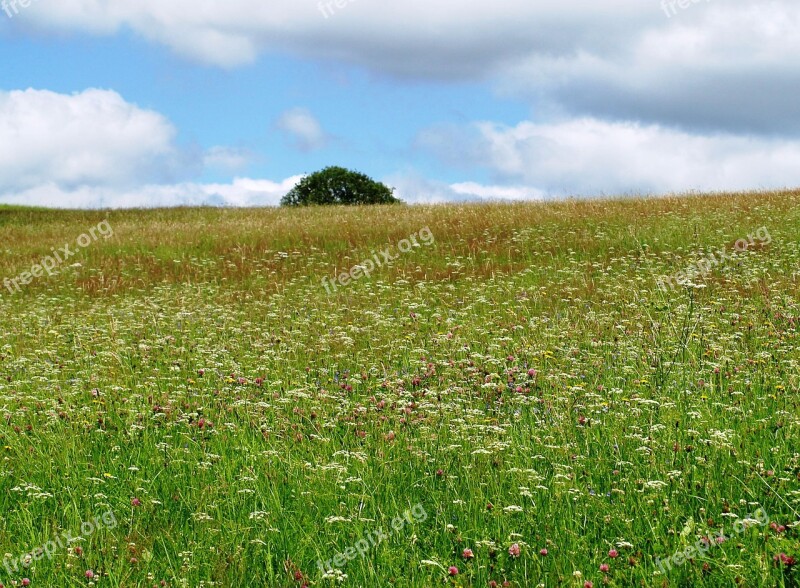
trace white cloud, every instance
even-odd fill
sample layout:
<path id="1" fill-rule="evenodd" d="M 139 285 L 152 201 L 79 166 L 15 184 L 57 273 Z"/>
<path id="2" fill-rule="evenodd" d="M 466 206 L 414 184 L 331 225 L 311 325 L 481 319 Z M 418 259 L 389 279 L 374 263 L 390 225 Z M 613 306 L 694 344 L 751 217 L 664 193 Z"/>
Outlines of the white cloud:
<path id="1" fill-rule="evenodd" d="M 117 189 L 111 190 L 94 186 L 85 186 L 72 190 L 67 190 L 53 183 L 44 184 L 28 190 L 12 194 L 0 195 L 0 203 L 42 206 L 57 208 L 142 208 L 209 205 L 214 206 L 277 206 L 281 198 L 300 180 L 300 175 L 278 182 L 245 178 L 238 178 L 227 184 L 207 184 L 187 182 L 174 184 L 152 184 L 129 189 Z"/>
<path id="2" fill-rule="evenodd" d="M 800 141 L 777 138 L 761 138 L 728 134 L 703 135 L 652 125 L 610 122 L 589 118 L 545 124 L 524 122 L 512 127 L 487 122 L 479 123 L 465 129 L 453 127 L 430 129 L 421 135 L 419 144 L 452 162 L 457 160 L 466 167 L 475 166 L 487 169 L 502 183 L 514 182 L 529 186 L 539 195 L 587 195 L 757 189 L 764 188 L 780 188 L 800 184 Z"/>
<path id="3" fill-rule="evenodd" d="M 246 168 L 252 161 L 256 159 L 256 154 L 246 149 L 221 146 L 215 146 L 205 152 L 203 159 L 203 163 L 204 167 L 228 171 L 237 171 Z"/>
<path id="4" fill-rule="evenodd" d="M 330 138 L 316 117 L 309 111 L 303 108 L 294 108 L 282 113 L 276 121 L 276 128 L 284 132 L 292 144 L 298 149 L 305 152 L 321 149 L 328 143 Z"/>
<path id="5" fill-rule="evenodd" d="M 194 60 L 228 67 L 250 62 L 266 51 L 362 65 L 380 73 L 417 78 L 487 80 L 499 92 L 530 101 L 538 118 L 511 127 L 487 122 L 461 127 L 434 127 L 420 134 L 417 146 L 438 154 L 445 163 L 470 170 L 477 166 L 490 171 L 492 185 L 436 182 L 410 175 L 396 177 L 400 195 L 411 201 L 458 200 L 468 198 L 539 198 L 552 195 L 766 188 L 800 184 L 800 102 L 796 98 L 800 91 L 800 4 L 786 0 L 718 0 L 694 3 L 667 19 L 658 0 L 561 0 L 504 0 L 503 5 L 411 0 L 401 3 L 355 2 L 326 20 L 315 2 L 268 5 L 256 0 L 231 0 L 226 4 L 192 0 L 61 0 L 56 4 L 35 3 L 13 19 L 14 26 L 110 34 L 129 28 Z M 142 185 L 159 202 L 190 199 L 247 200 L 252 194 L 235 183 L 218 185 L 211 195 L 203 184 L 188 182 L 192 174 L 209 167 L 241 172 L 251 154 L 222 146 L 192 157 L 175 145 L 175 128 L 161 115 L 126 102 L 112 90 L 92 90 L 69 96 L 31 89 L 0 94 L 0 196 L 41 193 L 68 199 L 101 198 L 99 190 L 107 190 L 112 200 L 141 201 L 133 193 Z M 283 113 L 275 124 L 300 151 L 323 148 L 332 139 L 311 112 L 298 108 Z"/>
<path id="6" fill-rule="evenodd" d="M 538 49 L 567 51 L 576 37 L 597 38 L 592 27 L 600 21 L 619 32 L 644 19 L 665 20 L 657 5 L 646 6 L 639 0 L 609 0 L 601 5 L 592 0 L 563 0 L 558 6 L 519 0 L 505 0 L 502 6 L 486 3 L 467 6 L 453 0 L 439 0 L 435 3 L 419 0 L 408 0 L 401 3 L 357 2 L 327 20 L 317 0 L 299 3 L 265 3 L 259 0 L 230 0 L 223 5 L 209 0 L 139 0 L 134 3 L 124 0 L 61 0 L 48 6 L 36 4 L 25 10 L 26 21 L 48 28 L 88 31 L 97 34 L 113 34 L 126 26 L 153 41 L 166 45 L 178 52 L 203 62 L 227 67 L 250 63 L 264 50 L 286 50 L 312 57 L 332 57 L 413 76 L 420 72 L 443 74 L 448 76 L 478 73 L 488 65 Z"/>
<path id="7" fill-rule="evenodd" d="M 469 170 L 484 168 L 494 179 L 489 185 L 474 182 L 444 183 L 407 173 L 390 177 L 388 184 L 396 186 L 400 197 L 411 203 L 496 199 L 539 199 L 555 196 L 780 188 L 800 184 L 800 141 L 777 137 L 693 132 L 658 125 L 608 121 L 587 117 L 548 123 L 523 122 L 513 127 L 485 121 L 465 126 L 433 127 L 419 134 L 417 147 L 437 154 L 448 163 Z M 214 204 L 235 206 L 274 205 L 300 178 L 292 177 L 282 181 L 238 178 L 229 183 L 209 184 L 189 180 L 185 177 L 206 167 L 234 169 L 246 165 L 251 155 L 244 150 L 219 146 L 192 157 L 175 145 L 176 130 L 164 116 L 129 103 L 114 91 L 93 89 L 70 95 L 31 89 L 0 93 L 0 202 L 64 207 L 116 207 Z M 320 147 L 329 137 L 309 111 L 295 109 L 282 114 L 279 124 L 303 149 Z"/>
<path id="8" fill-rule="evenodd" d="M 43 90 L 28 89 L 24 91 L 0 92 L 0 202 L 68 208 L 141 207 L 208 204 L 238 206 L 277 205 L 280 199 L 300 178 L 295 176 L 279 182 L 238 177 L 230 183 L 209 184 L 188 181 L 182 177 L 207 167 L 231 170 L 245 166 L 253 156 L 245 150 L 218 146 L 194 155 L 177 147 L 175 141 L 176 131 L 170 122 L 160 114 L 129 103 L 114 91 L 93 89 L 70 95 Z"/>
<path id="9" fill-rule="evenodd" d="M 193 0 L 61 0 L 57 3 L 35 3 L 16 19 L 49 30 L 79 30 L 108 35 L 126 28 L 200 62 L 229 67 L 249 63 L 268 52 L 360 65 L 380 73 L 413 78 L 490 80 L 496 88 L 530 100 L 538 108 L 603 118 L 637 120 L 694 128 L 800 133 L 800 59 L 800 34 L 800 4 L 795 0 L 718 0 L 694 2 L 667 18 L 661 0 L 544 0 L 505 0 L 501 3 L 475 3 L 468 5 L 454 0 L 387 2 L 355 1 L 326 20 L 317 0 L 266 4 L 260 0 L 230 0 L 224 4 Z"/>
<path id="10" fill-rule="evenodd" d="M 540 200 L 544 198 L 544 194 L 540 190 L 522 186 L 507 186 L 485 185 L 474 182 L 465 182 L 452 184 L 449 186 L 455 194 L 472 198 L 495 200 Z"/>
<path id="11" fill-rule="evenodd" d="M 406 172 L 393 175 L 386 179 L 384 183 L 395 188 L 397 197 L 410 204 L 431 204 L 458 201 L 515 200 L 538 200 L 542 198 L 542 194 L 533 189 L 519 186 L 501 186 L 485 185 L 474 182 L 468 182 L 448 184 L 443 182 L 428 179 L 414 172 Z"/>
<path id="12" fill-rule="evenodd" d="M 162 115 L 127 103 L 114 91 L 90 89 L 78 94 L 68 95 L 42 90 L 29 89 L 22 91 L 0 92 L 0 193 L 23 190 L 50 182 L 68 189 L 83 185 L 118 186 L 168 178 L 178 172 L 182 164 L 180 154 L 173 145 L 175 129 Z"/>
<path id="13" fill-rule="evenodd" d="M 800 4 L 777 0 L 755 2 L 735 0 L 696 3 L 671 18 L 631 32 L 626 45 L 615 50 L 596 46 L 576 46 L 571 55 L 536 53 L 502 67 L 495 77 L 501 93 L 526 98 L 552 111 L 617 120 L 638 120 L 697 130 L 745 133 L 798 135 L 800 131 L 800 102 L 796 98 L 800 88 L 800 35 L 795 34 L 800 25 Z"/>

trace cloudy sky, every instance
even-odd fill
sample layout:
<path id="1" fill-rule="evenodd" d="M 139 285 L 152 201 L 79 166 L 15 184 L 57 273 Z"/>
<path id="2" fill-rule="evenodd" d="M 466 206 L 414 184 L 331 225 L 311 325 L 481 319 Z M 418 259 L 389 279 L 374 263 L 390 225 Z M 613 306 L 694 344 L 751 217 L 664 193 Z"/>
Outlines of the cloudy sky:
<path id="1" fill-rule="evenodd" d="M 800 5 L 794 0 L 505 0 L 473 4 L 448 0 L 285 0 L 0 0 L 0 202 L 70 207 L 162 206 L 183 204 L 274 205 L 299 177 L 331 164 L 355 168 L 391 185 L 406 202 L 422 202 L 493 198 L 532 199 L 619 194 L 776 188 L 800 185 Z"/>

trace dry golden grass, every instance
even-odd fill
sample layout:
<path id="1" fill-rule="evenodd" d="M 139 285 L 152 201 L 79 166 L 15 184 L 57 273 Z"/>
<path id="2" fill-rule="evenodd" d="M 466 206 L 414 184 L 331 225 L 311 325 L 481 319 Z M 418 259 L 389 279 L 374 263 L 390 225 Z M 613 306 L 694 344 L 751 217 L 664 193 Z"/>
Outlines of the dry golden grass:
<path id="1" fill-rule="evenodd" d="M 635 249 L 639 240 L 647 240 L 652 254 L 685 245 L 721 245 L 707 230 L 708 219 L 724 216 L 726 225 L 748 232 L 767 218 L 797 219 L 798 191 L 613 200 L 570 201 L 549 203 L 477 204 L 291 209 L 232 209 L 186 208 L 159 210 L 102 211 L 62 211 L 0 208 L 0 276 L 15 276 L 41 260 L 52 248 L 76 241 L 76 237 L 101 221 L 107 219 L 115 231 L 112 239 L 95 243 L 75 257 L 84 267 L 63 279 L 37 280 L 27 289 L 34 292 L 75 286 L 89 296 L 129 292 L 159 284 L 219 282 L 246 286 L 256 277 L 269 277 L 266 293 L 276 291 L 313 270 L 321 276 L 352 267 L 378 248 L 391 245 L 426 226 L 436 235 L 437 254 L 398 262 L 386 275 L 429 279 L 455 279 L 459 274 L 447 266 L 451 259 L 462 259 L 476 277 L 515 272 L 548 259 L 554 262 L 571 250 L 580 252 L 585 261 L 607 262 L 623 251 Z M 533 228 L 544 229 L 534 252 L 521 250 L 513 241 L 515 233 Z M 591 276 L 584 285 L 591 291 Z"/>

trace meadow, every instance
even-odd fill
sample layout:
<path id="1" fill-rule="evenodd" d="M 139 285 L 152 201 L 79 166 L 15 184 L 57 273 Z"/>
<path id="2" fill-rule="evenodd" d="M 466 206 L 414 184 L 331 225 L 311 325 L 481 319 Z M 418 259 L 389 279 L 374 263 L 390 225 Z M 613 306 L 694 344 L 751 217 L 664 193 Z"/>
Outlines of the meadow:
<path id="1" fill-rule="evenodd" d="M 0 206 L 0 281 L 21 276 L 70 242 L 75 254 L 48 273 L 0 290 L 0 580 L 5 587 L 403 587 L 798 586 L 800 546 L 800 191 L 550 203 L 244 210 L 203 208 L 141 211 L 58 211 Z M 328 290 L 323 286 L 389 246 L 397 253 L 392 261 Z M 705 274 L 666 289 L 660 283 L 720 250 L 728 253 Z M 105 221 L 113 231 L 75 249 L 78 238 Z M 398 248 L 399 242 L 428 228 L 433 241 Z M 736 243 L 761 229 L 770 235 L 737 252 Z"/>

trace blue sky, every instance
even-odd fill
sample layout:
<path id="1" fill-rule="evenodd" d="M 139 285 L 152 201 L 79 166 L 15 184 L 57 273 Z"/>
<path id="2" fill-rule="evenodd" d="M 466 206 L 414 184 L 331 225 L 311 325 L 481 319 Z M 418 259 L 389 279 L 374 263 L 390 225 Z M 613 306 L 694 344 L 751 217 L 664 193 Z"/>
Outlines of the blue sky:
<path id="1" fill-rule="evenodd" d="M 119 0 L 33 0 L 31 5 L 5 0 L 0 15 L 0 202 L 69 207 L 161 206 L 183 204 L 274 205 L 300 176 L 331 164 L 354 168 L 392 185 L 407 202 L 488 199 L 544 199 L 564 196 L 778 188 L 800 185 L 800 75 L 799 6 L 786 0 L 703 0 L 682 5 L 672 0 L 548 1 L 535 4 L 514 0 L 471 6 L 446 0 L 397 4 L 368 0 L 323 4 L 305 0 L 278 5 L 258 1 L 142 0 L 132 5 Z"/>

